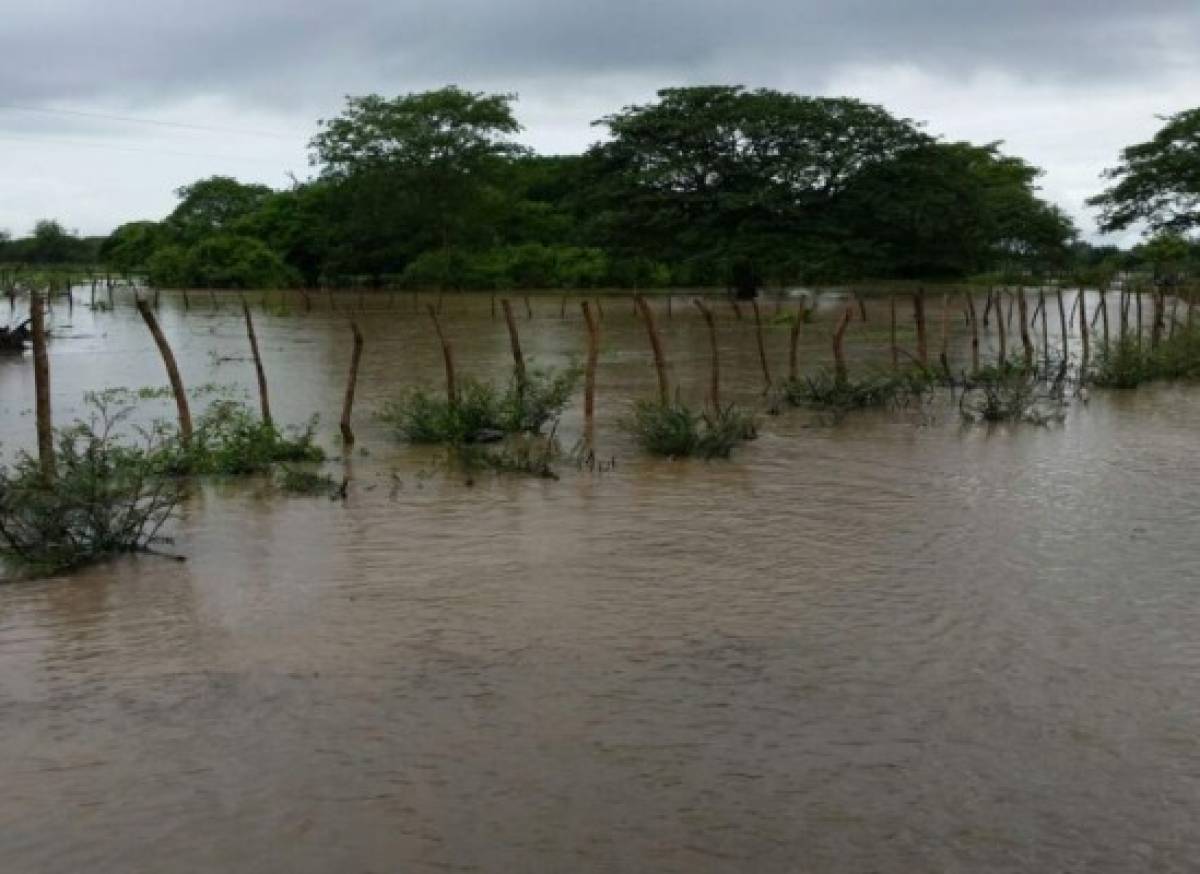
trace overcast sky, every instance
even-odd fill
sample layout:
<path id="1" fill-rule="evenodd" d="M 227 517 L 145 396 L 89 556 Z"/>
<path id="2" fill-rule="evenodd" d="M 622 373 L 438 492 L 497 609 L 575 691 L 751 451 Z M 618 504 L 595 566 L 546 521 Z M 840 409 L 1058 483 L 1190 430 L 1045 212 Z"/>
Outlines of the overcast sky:
<path id="1" fill-rule="evenodd" d="M 279 186 L 309 174 L 306 145 L 318 118 L 336 114 L 346 93 L 398 94 L 453 83 L 476 90 L 517 92 L 525 142 L 544 152 L 578 152 L 600 135 L 590 121 L 668 85 L 727 83 L 773 87 L 807 94 L 856 96 L 927 123 L 927 131 L 953 139 L 1005 140 L 1007 150 L 1045 168 L 1044 194 L 1067 209 L 1090 236 L 1094 224 L 1082 201 L 1101 187 L 1100 173 L 1125 145 L 1151 136 L 1160 116 L 1200 104 L 1200 4 L 1195 0 L 1010 0 L 986 3 L 969 0 L 447 0 L 8 0 L 0 29 L 0 228 L 24 235 L 38 218 L 54 217 L 85 234 L 105 233 L 126 220 L 163 217 L 173 207 L 175 187 L 216 172 Z"/>

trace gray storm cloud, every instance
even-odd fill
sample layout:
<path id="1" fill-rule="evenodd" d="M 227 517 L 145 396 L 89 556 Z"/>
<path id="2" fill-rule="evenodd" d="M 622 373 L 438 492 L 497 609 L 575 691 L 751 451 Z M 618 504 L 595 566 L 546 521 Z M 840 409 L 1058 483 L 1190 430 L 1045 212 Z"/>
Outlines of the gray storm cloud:
<path id="1" fill-rule="evenodd" d="M 743 68 L 749 81 L 759 69 L 787 69 L 793 77 L 818 79 L 831 69 L 846 64 L 911 62 L 939 72 L 999 69 L 1031 77 L 1089 80 L 1162 72 L 1163 67 L 1191 62 L 1192 48 L 1200 43 L 1200 3 L 1159 0 L 1134 4 L 1095 0 L 1017 0 L 998 4 L 942 0 L 817 2 L 790 0 L 654 0 L 599 2 L 460 0 L 350 0 L 340 3 L 310 0 L 97 2 L 68 0 L 6 9 L 0 35 L 5 99 L 21 101 L 113 99 L 156 101 L 216 93 L 237 93 L 247 100 L 307 102 L 305 88 L 327 93 L 369 82 L 401 91 L 407 82 L 535 80 L 542 77 L 648 74 L 702 75 L 707 69 Z"/>

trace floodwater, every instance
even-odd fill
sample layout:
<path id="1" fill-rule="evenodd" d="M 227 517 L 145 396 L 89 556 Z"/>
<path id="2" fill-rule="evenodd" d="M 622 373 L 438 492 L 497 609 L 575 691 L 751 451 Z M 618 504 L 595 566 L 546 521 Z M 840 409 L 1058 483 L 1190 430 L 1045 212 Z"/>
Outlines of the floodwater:
<path id="1" fill-rule="evenodd" d="M 1200 868 L 1200 464 L 1200 389 L 1170 386 L 1094 395 L 1053 427 L 962 427 L 952 406 L 852 415 L 837 423 L 797 410 L 763 420 L 762 436 L 724 463 L 650 461 L 614 426 L 632 399 L 655 394 L 646 336 L 626 299 L 606 298 L 598 392 L 597 453 L 617 466 L 602 473 L 563 468 L 561 481 L 483 477 L 470 486 L 440 466 L 438 453 L 396 446 L 370 412 L 409 384 L 439 384 L 441 361 L 427 318 L 401 295 L 358 304 L 352 296 L 254 312 L 279 422 L 323 414 L 322 440 L 331 450 L 349 356 L 350 314 L 367 336 L 355 422 L 362 451 L 328 466 L 354 478 L 346 503 L 278 495 L 264 481 L 207 485 L 187 503 L 175 532 L 184 565 L 152 557 L 122 560 L 66 578 L 0 586 L 0 868 L 3 872 L 598 872 L 1184 872 Z M 51 360 L 57 421 L 80 414 L 83 390 L 166 384 L 159 359 L 136 313 L 119 291 L 114 313 L 56 304 Z M 189 309 L 165 294 L 159 314 L 188 382 L 253 384 L 240 311 L 229 296 L 214 313 L 206 295 L 192 294 Z M 465 374 L 496 375 L 509 368 L 508 337 L 487 296 L 446 296 L 443 318 Z M 697 312 L 681 297 L 654 303 L 681 395 L 699 404 L 708 374 L 707 336 Z M 585 348 L 578 305 L 543 295 L 516 306 L 527 355 L 557 365 Z M 727 395 L 759 404 L 762 381 L 751 322 L 718 306 Z M 8 452 L 33 440 L 31 367 L 18 359 L 0 361 L 0 434 Z M 886 300 L 847 335 L 853 367 L 886 359 Z M 803 334 L 802 363 L 811 368 L 828 360 L 831 303 Z M 769 361 L 784 373 L 788 329 L 767 329 Z M 581 431 L 577 401 L 559 431 L 568 446 Z M 960 363 L 966 348 L 955 320 L 951 348 Z"/>

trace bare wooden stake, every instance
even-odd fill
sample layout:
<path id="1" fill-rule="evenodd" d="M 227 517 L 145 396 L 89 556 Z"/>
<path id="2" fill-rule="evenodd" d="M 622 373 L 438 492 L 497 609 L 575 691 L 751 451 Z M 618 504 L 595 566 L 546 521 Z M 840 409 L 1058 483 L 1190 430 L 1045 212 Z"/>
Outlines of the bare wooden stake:
<path id="1" fill-rule="evenodd" d="M 951 374 L 948 358 L 949 326 L 949 294 L 944 292 L 942 300 L 941 325 L 941 345 L 939 359 L 946 377 L 949 378 Z"/>
<path id="2" fill-rule="evenodd" d="M 527 315 L 527 320 L 532 320 L 533 314 L 531 306 L 529 295 L 525 295 L 524 299 Z"/>
<path id="3" fill-rule="evenodd" d="M 1057 300 L 1057 304 L 1060 317 L 1060 324 L 1062 351 L 1064 361 L 1068 358 L 1069 348 L 1069 330 L 1065 307 L 1061 288 L 1056 288 L 1055 292 Z"/>
<path id="4" fill-rule="evenodd" d="M 714 318 L 710 309 L 700 299 L 694 299 L 693 303 L 701 313 L 707 325 L 710 340 L 711 356 L 710 402 L 714 411 L 719 413 L 721 409 L 720 392 L 720 370 L 718 341 Z"/>
<path id="5" fill-rule="evenodd" d="M 1079 321 L 1081 344 L 1081 355 L 1080 380 L 1081 386 L 1086 380 L 1089 363 L 1090 351 L 1089 328 L 1086 310 L 1086 301 L 1084 297 L 1084 291 L 1081 287 L 1079 294 Z"/>
<path id="6" fill-rule="evenodd" d="M 847 327 L 852 316 L 852 307 L 848 304 L 844 310 L 835 329 L 832 340 L 833 353 L 835 362 L 835 378 L 839 384 L 844 384 L 848 378 L 848 372 L 844 350 L 844 338 Z"/>
<path id="7" fill-rule="evenodd" d="M 56 468 L 51 403 L 50 374 L 45 323 L 44 294 L 37 292 L 30 292 L 30 315 L 34 366 L 36 430 L 39 464 L 43 481 L 47 487 L 52 486 L 56 478 Z"/>
<path id="8" fill-rule="evenodd" d="M 659 386 L 661 402 L 663 406 L 670 406 L 670 392 L 665 357 L 653 313 L 643 297 L 639 295 L 635 297 L 635 303 L 645 323 L 652 349 Z"/>
<path id="9" fill-rule="evenodd" d="M 511 349 L 514 362 L 514 371 L 519 395 L 523 395 L 527 381 L 526 369 L 516 323 L 509 300 L 502 298 L 501 303 L 509 333 Z"/>
<path id="10" fill-rule="evenodd" d="M 353 348 L 349 376 L 344 398 L 340 424 L 340 429 L 344 446 L 349 447 L 355 443 L 355 437 L 351 424 L 352 412 L 355 396 L 358 373 L 363 347 L 363 337 L 356 322 L 352 319 L 350 323 L 353 339 Z M 437 321 L 435 316 L 435 326 Z"/>
<path id="11" fill-rule="evenodd" d="M 1019 288 L 1016 293 L 1018 316 L 1020 323 L 1020 331 L 1024 354 L 1024 366 L 1028 369 L 1032 369 L 1034 361 L 1035 349 L 1033 342 L 1030 336 L 1027 309 L 1027 303 L 1024 288 Z"/>
<path id="12" fill-rule="evenodd" d="M 757 345 L 765 386 L 764 391 L 768 391 L 772 384 L 765 347 L 760 310 L 757 299 L 753 299 L 751 302 L 753 310 L 755 323 Z"/>
<path id="13" fill-rule="evenodd" d="M 856 294 L 855 297 L 858 305 L 861 322 L 866 323 L 868 320 L 867 309 L 864 299 Z"/>
<path id="14" fill-rule="evenodd" d="M 248 337 L 255 367 L 260 397 L 261 416 L 264 423 L 269 426 L 273 424 L 270 408 L 267 383 L 266 378 L 250 310 L 247 302 L 243 299 L 243 308 Z"/>
<path id="15" fill-rule="evenodd" d="M 1100 302 L 1099 311 L 1101 315 L 1103 334 L 1104 349 L 1108 348 L 1110 340 L 1109 317 L 1107 306 L 1106 290 L 1102 289 L 1099 292 Z"/>
<path id="16" fill-rule="evenodd" d="M 892 371 L 899 371 L 899 348 L 897 340 L 897 303 L 896 294 L 893 292 L 890 296 L 890 344 Z"/>
<path id="17" fill-rule="evenodd" d="M 964 292 L 969 316 L 969 324 L 971 332 L 972 374 L 977 375 L 980 368 L 980 334 L 973 290 L 969 288 Z"/>
<path id="18" fill-rule="evenodd" d="M 600 339 L 600 331 L 597 318 L 593 315 L 588 301 L 584 299 L 581 303 L 581 307 L 588 334 L 588 346 L 585 370 L 584 414 L 585 424 L 585 435 L 590 445 L 594 421 L 595 387 Z"/>
<path id="19" fill-rule="evenodd" d="M 798 349 L 801 327 L 806 316 L 806 307 L 803 300 L 799 305 L 792 325 L 790 335 L 789 362 L 789 379 L 793 384 L 799 381 L 798 361 Z"/>
<path id="20" fill-rule="evenodd" d="M 926 330 L 925 295 L 924 287 L 917 289 L 913 296 L 914 316 L 917 334 L 917 359 L 923 368 L 928 367 L 928 350 Z"/>
<path id="21" fill-rule="evenodd" d="M 163 360 L 177 406 L 181 441 L 185 447 L 190 445 L 193 432 L 192 422 L 188 400 L 173 352 L 152 311 L 145 301 L 138 299 L 136 305 L 154 340 Z"/>
<path id="22" fill-rule="evenodd" d="M 1007 338 L 1005 321 L 1003 317 L 1002 306 L 1002 300 L 997 300 L 996 304 L 998 339 L 998 362 L 1001 368 L 1005 367 L 1007 360 Z M 1003 292 L 996 292 L 997 296 Z"/>
<path id="23" fill-rule="evenodd" d="M 434 325 L 437 336 L 442 347 L 446 377 L 447 395 L 448 404 L 452 407 L 457 406 L 458 400 L 456 385 L 455 371 L 452 348 L 441 327 L 436 307 L 430 303 L 427 308 Z"/>

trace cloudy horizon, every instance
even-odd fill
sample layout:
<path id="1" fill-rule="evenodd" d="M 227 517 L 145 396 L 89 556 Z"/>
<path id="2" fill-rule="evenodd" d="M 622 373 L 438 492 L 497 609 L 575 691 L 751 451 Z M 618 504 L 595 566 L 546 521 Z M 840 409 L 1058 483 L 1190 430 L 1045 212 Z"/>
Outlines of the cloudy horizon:
<path id="1" fill-rule="evenodd" d="M 163 217 L 174 206 L 174 188 L 216 173 L 281 187 L 310 174 L 306 147 L 319 119 L 339 113 L 345 94 L 399 94 L 453 83 L 473 90 L 517 93 L 523 141 L 542 153 L 579 152 L 601 136 L 591 121 L 669 86 L 721 83 L 863 99 L 926 124 L 928 132 L 953 140 L 1004 141 L 1004 149 L 1044 169 L 1043 194 L 1073 215 L 1085 237 L 1094 239 L 1094 214 L 1083 202 L 1103 187 L 1102 170 L 1114 164 L 1122 147 L 1150 137 L 1166 115 L 1194 106 L 1200 89 L 1200 9 L 1193 3 L 1153 0 L 1134 8 L 1107 1 L 1063 0 L 1050 9 L 1030 0 L 982 10 L 930 0 L 828 3 L 752 0 L 737 7 L 707 0 L 595 4 L 526 0 L 505 3 L 350 0 L 334 8 L 311 0 L 262 0 L 250 15 L 243 4 L 213 0 L 199 7 L 176 0 L 120 0 L 104 6 L 82 0 L 67 0 L 8 13 L 0 42 L 7 66 L 0 106 L 0 227 L 21 236 L 40 218 L 55 218 L 84 234 L 105 234 L 126 220 Z M 1130 243 L 1135 234 L 1106 239 Z"/>

